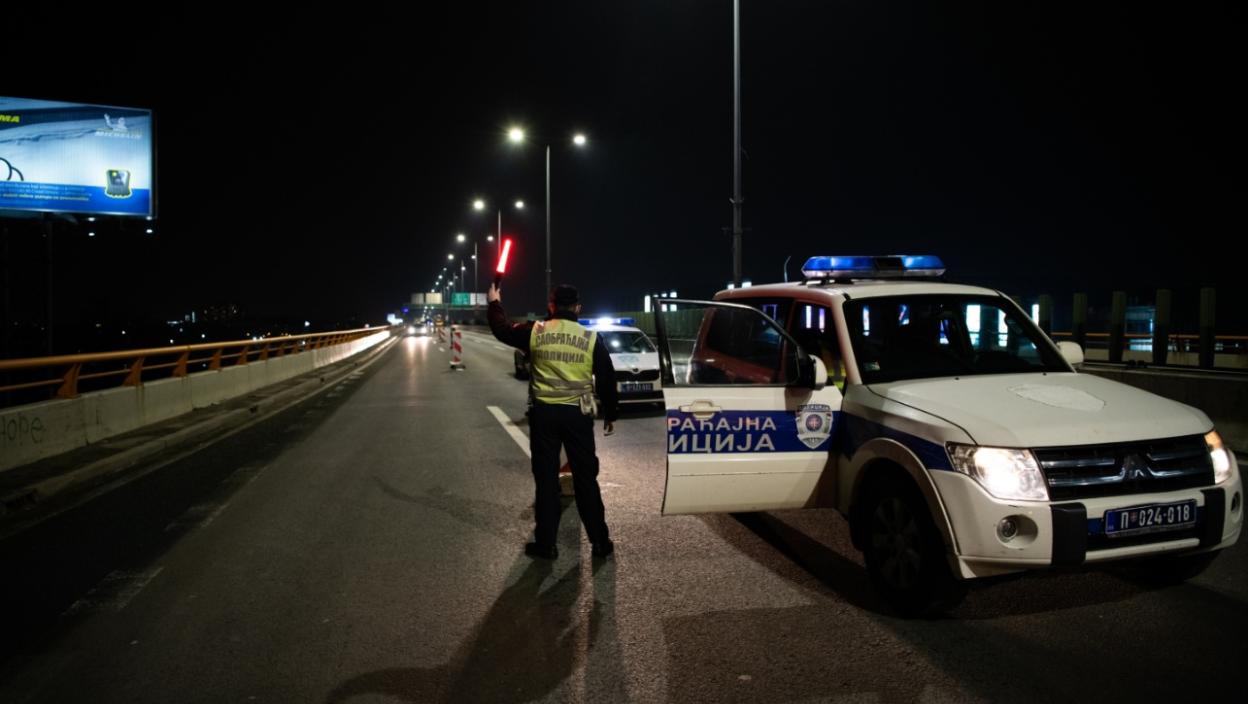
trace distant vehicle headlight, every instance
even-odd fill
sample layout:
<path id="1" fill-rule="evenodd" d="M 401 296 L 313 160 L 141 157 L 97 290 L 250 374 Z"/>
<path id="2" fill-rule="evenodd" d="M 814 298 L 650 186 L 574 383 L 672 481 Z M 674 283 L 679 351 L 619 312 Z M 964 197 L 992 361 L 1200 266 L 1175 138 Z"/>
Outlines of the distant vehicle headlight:
<path id="1" fill-rule="evenodd" d="M 1000 499 L 1045 501 L 1049 498 L 1043 474 L 1033 454 L 1028 450 L 986 447 L 948 443 L 947 450 L 954 469 L 973 478 L 993 496 Z"/>
<path id="2" fill-rule="evenodd" d="M 409 326 L 407 329 L 407 333 L 410 334 L 415 334 L 416 330 L 414 326 Z"/>
<path id="3" fill-rule="evenodd" d="M 1225 447 L 1219 434 L 1215 431 L 1211 431 L 1205 437 L 1215 472 L 1215 483 L 1223 483 L 1231 478 L 1231 460 L 1229 452 Z"/>

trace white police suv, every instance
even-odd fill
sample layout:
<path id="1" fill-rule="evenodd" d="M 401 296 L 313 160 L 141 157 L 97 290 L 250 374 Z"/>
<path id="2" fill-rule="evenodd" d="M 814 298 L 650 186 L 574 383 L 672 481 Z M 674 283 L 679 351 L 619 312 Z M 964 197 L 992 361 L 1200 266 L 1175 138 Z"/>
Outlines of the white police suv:
<path id="1" fill-rule="evenodd" d="M 848 518 L 854 545 L 863 551 L 869 575 L 880 594 L 903 614 L 920 614 L 950 605 L 961 594 L 961 580 L 1028 569 L 1157 556 L 1151 567 L 1179 577 L 1191 576 L 1238 539 L 1243 520 L 1242 487 L 1236 461 L 1202 411 L 1074 369 L 1084 355 L 1074 343 L 1054 344 L 1011 299 L 995 290 L 943 282 L 944 263 L 932 256 L 812 257 L 803 268 L 805 281 L 722 291 L 711 301 L 664 300 L 675 309 L 656 314 L 667 428 L 667 473 L 664 514 L 835 507 Z"/>

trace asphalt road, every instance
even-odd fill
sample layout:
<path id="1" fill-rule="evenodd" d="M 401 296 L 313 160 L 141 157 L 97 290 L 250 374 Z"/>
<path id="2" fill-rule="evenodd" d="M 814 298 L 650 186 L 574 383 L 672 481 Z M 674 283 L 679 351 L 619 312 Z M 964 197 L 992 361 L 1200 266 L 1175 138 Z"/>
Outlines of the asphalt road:
<path id="1" fill-rule="evenodd" d="M 661 414 L 629 412 L 612 438 L 599 438 L 603 494 L 618 553 L 606 562 L 592 562 L 573 507 L 565 510 L 557 562 L 532 562 L 520 552 L 531 531 L 531 484 L 527 456 L 488 407 L 523 425 L 525 385 L 511 378 L 511 353 L 490 339 L 467 335 L 464 371 L 450 371 L 447 354 L 428 338 L 407 338 L 348 383 L 0 544 L 5 594 L 0 702 L 271 702 L 602 701 L 677 702 L 1180 701 L 1241 691 L 1248 574 L 1243 543 L 1226 552 L 1206 574 L 1187 584 L 1163 587 L 1126 568 L 1031 575 L 980 583 L 948 618 L 913 622 L 892 617 L 873 597 L 841 516 L 823 510 L 734 516 L 660 517 L 664 466 Z"/>

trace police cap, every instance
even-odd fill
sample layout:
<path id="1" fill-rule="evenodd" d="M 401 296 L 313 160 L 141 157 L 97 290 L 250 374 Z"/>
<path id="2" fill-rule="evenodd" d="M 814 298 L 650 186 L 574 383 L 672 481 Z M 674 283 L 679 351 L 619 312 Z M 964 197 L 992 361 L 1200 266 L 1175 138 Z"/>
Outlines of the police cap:
<path id="1" fill-rule="evenodd" d="M 550 301 L 557 306 L 564 307 L 573 306 L 579 303 L 579 295 L 577 290 L 574 286 L 566 284 L 560 284 L 553 289 L 550 295 Z"/>

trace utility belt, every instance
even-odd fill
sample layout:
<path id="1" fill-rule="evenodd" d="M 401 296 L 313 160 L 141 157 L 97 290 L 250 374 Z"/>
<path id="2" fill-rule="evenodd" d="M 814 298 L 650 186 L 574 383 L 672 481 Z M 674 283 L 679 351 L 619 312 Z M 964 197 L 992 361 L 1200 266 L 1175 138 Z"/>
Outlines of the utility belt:
<path id="1" fill-rule="evenodd" d="M 597 415 L 597 403 L 594 396 L 592 382 L 579 382 L 560 379 L 541 378 L 540 382 L 554 388 L 546 389 L 538 389 L 534 383 L 530 387 L 531 393 L 536 401 L 551 404 L 566 404 L 570 396 L 575 397 L 582 414 L 592 416 Z M 532 376 L 535 382 L 539 381 L 536 376 Z"/>

